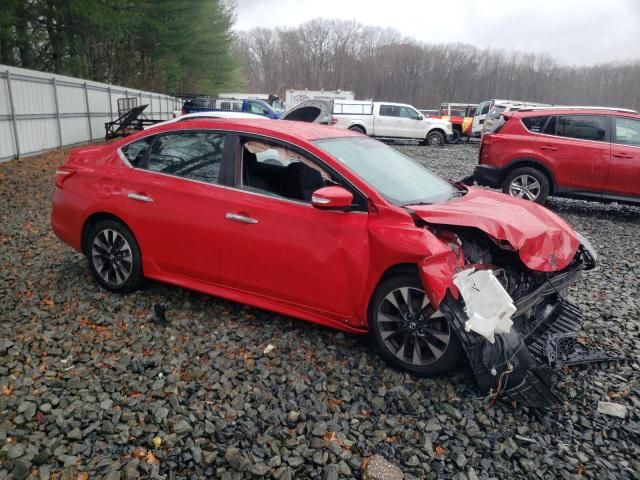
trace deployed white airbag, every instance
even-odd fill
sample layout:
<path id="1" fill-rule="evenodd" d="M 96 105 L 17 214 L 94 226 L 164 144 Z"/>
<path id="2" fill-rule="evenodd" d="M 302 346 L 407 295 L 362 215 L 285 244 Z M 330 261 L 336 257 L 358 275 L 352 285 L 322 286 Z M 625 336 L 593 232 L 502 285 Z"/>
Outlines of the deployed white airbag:
<path id="1" fill-rule="evenodd" d="M 515 313 L 516 309 L 512 299 L 491 270 L 476 270 L 472 268 L 457 273 L 453 278 L 453 282 L 459 290 L 466 305 L 466 312 L 469 319 L 465 324 L 466 331 L 473 331 L 485 337 L 491 343 L 495 342 L 495 334 L 509 333 L 512 325 L 511 316 Z"/>

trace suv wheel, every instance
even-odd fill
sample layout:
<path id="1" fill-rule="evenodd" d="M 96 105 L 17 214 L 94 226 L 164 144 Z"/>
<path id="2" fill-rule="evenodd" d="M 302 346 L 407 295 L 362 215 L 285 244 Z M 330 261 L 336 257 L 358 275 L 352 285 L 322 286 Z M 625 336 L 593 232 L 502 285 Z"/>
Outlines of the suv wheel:
<path id="1" fill-rule="evenodd" d="M 542 205 L 549 194 L 549 183 L 547 177 L 538 169 L 530 167 L 522 167 L 514 170 L 507 175 L 504 180 L 502 186 L 502 192 L 512 196 L 532 201 Z"/>
<path id="2" fill-rule="evenodd" d="M 459 341 L 447 318 L 430 306 L 421 283 L 416 276 L 407 274 L 390 277 L 382 281 L 376 290 L 369 308 L 369 328 L 371 336 L 382 358 L 395 367 L 406 370 L 421 376 L 432 376 L 449 372 L 458 362 L 461 351 Z"/>
<path id="3" fill-rule="evenodd" d="M 444 145 L 445 139 L 444 135 L 441 133 L 437 131 L 433 131 L 428 134 L 425 139 L 423 143 L 423 144 L 431 146 L 440 146 Z"/>
<path id="4" fill-rule="evenodd" d="M 86 254 L 90 270 L 95 279 L 105 288 L 115 293 L 126 293 L 136 290 L 142 282 L 142 270 L 140 250 L 133 235 L 126 226 L 116 220 L 104 220 L 94 225 L 87 238 Z"/>

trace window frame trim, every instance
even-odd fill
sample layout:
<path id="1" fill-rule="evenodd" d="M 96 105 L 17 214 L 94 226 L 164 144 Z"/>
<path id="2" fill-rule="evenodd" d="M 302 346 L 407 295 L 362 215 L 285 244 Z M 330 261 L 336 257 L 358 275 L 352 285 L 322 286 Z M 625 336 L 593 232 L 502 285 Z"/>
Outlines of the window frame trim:
<path id="1" fill-rule="evenodd" d="M 600 116 L 606 119 L 605 122 L 605 133 L 608 139 L 604 140 L 593 140 L 583 139 L 543 133 L 532 132 L 527 129 L 523 126 L 528 133 L 553 139 L 562 139 L 581 142 L 585 142 L 594 143 L 600 145 L 607 144 L 611 145 L 611 116 L 606 114 L 605 115 L 583 114 L 578 114 L 574 115 L 563 115 L 566 116 Z M 554 117 L 558 117 L 563 116 L 560 114 L 549 114 L 549 120 Z M 546 129 L 547 124 L 545 124 Z"/>

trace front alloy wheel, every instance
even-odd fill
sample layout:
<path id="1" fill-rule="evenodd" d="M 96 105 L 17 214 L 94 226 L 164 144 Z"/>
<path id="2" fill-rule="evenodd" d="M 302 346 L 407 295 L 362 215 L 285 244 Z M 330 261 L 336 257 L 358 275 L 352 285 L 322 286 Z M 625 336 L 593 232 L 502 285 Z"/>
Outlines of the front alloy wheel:
<path id="1" fill-rule="evenodd" d="M 430 376 L 449 371 L 455 365 L 460 352 L 458 340 L 446 317 L 432 307 L 419 281 L 410 275 L 390 278 L 382 282 L 376 293 L 370 314 L 370 326 L 373 337 L 383 358 L 393 365 L 420 375 Z"/>

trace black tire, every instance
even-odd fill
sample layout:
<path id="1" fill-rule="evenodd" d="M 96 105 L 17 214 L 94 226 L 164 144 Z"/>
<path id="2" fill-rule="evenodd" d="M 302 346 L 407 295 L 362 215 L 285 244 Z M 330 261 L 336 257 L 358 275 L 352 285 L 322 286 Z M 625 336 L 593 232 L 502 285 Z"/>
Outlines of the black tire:
<path id="1" fill-rule="evenodd" d="M 358 125 L 353 125 L 348 128 L 348 129 L 352 131 L 353 131 L 366 135 L 366 132 L 364 128 Z"/>
<path id="2" fill-rule="evenodd" d="M 120 293 L 128 293 L 139 288 L 143 280 L 141 257 L 140 249 L 135 238 L 128 228 L 120 222 L 115 220 L 104 220 L 96 223 L 88 233 L 85 251 L 89 268 L 93 276 L 100 285 L 111 292 Z"/>
<path id="3" fill-rule="evenodd" d="M 424 145 L 433 146 L 440 146 L 444 145 L 445 141 L 445 137 L 441 132 L 437 131 L 433 131 L 428 133 L 423 143 Z"/>
<path id="4" fill-rule="evenodd" d="M 504 179 L 502 185 L 502 191 L 508 195 L 532 201 L 539 204 L 543 204 L 548 196 L 550 188 L 548 179 L 544 173 L 538 169 L 533 167 L 520 167 L 510 172 Z"/>
<path id="5" fill-rule="evenodd" d="M 457 336 L 447 319 L 429 306 L 423 304 L 424 289 L 419 279 L 415 275 L 401 274 L 384 279 L 377 288 L 370 303 L 368 316 L 369 330 L 372 340 L 381 357 L 388 363 L 397 368 L 408 371 L 419 376 L 429 377 L 449 373 L 457 364 L 461 356 L 461 347 Z M 404 299 L 404 294 L 399 292 L 406 289 L 409 301 L 405 303 L 405 307 L 413 303 L 414 315 L 412 319 L 405 318 L 412 315 L 406 312 L 401 317 L 402 302 L 397 295 Z M 407 333 L 388 333 L 405 329 Z M 393 305 L 389 298 L 393 298 L 398 305 Z M 419 304 L 425 308 L 415 308 Z M 416 353 L 415 345 L 420 345 Z"/>
<path id="6" fill-rule="evenodd" d="M 451 144 L 457 144 L 461 142 L 462 136 L 459 130 L 455 129 L 453 129 L 453 132 L 451 140 L 448 142 Z"/>

